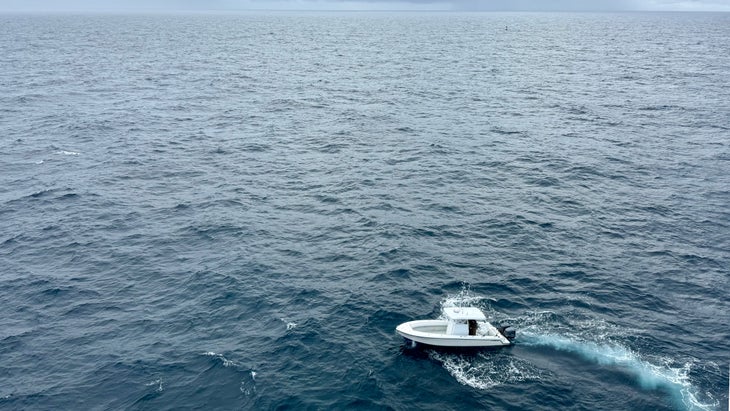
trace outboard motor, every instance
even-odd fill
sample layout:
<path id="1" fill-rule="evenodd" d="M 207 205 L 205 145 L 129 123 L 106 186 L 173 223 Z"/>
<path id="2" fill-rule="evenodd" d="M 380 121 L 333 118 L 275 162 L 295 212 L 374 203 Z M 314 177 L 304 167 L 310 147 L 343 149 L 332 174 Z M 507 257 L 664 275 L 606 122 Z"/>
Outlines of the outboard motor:
<path id="1" fill-rule="evenodd" d="M 509 340 L 512 340 L 516 338 L 516 331 L 512 326 L 508 325 L 500 325 L 497 329 L 503 336 Z"/>
<path id="2" fill-rule="evenodd" d="M 506 327 L 503 333 L 504 336 L 509 340 L 514 340 L 516 337 L 516 331 L 513 327 L 509 326 L 507 327 Z"/>

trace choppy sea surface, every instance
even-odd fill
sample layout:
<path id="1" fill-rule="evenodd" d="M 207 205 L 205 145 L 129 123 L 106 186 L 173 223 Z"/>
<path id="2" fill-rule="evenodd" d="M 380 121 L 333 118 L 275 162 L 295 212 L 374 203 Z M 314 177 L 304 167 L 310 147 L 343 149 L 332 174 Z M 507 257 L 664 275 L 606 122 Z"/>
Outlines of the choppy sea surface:
<path id="1" fill-rule="evenodd" d="M 730 348 L 730 14 L 246 13 L 233 15 L 0 15 L 0 409 L 335 409 L 726 410 Z M 393 329 L 403 321 L 438 317 L 448 305 L 477 305 L 495 321 L 512 323 L 519 332 L 513 348 L 458 353 L 407 347 Z"/>

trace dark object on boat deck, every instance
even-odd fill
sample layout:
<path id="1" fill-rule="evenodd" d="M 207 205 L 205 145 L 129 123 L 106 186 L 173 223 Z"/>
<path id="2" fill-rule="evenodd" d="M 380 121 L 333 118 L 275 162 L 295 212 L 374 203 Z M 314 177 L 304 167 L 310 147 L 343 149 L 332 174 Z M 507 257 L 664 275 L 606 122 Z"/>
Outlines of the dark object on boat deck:
<path id="1" fill-rule="evenodd" d="M 472 336 L 478 335 L 477 334 L 478 325 L 476 320 L 468 320 L 469 335 Z"/>

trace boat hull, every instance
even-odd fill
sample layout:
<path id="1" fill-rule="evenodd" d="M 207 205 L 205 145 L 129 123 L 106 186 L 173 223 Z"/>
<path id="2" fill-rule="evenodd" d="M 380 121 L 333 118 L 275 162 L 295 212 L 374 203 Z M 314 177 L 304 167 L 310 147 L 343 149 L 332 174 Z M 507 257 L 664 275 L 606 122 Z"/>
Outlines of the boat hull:
<path id="1" fill-rule="evenodd" d="M 422 344 L 439 347 L 459 347 L 463 348 L 490 347 L 499 347 L 512 345 L 510 341 L 496 330 L 497 329 L 487 322 L 483 325 L 486 329 L 486 334 L 472 335 L 452 335 L 446 334 L 447 321 L 443 320 L 420 320 L 416 321 L 412 321 L 401 324 L 396 328 L 396 332 L 403 337 L 411 341 Z"/>

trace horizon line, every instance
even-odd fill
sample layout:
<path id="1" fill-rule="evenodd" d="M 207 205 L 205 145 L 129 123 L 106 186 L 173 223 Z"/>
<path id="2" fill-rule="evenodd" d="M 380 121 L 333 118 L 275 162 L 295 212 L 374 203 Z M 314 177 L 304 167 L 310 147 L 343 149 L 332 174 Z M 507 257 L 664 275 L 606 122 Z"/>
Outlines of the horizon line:
<path id="1" fill-rule="evenodd" d="M 387 12 L 446 13 L 730 13 L 730 10 L 677 10 L 655 9 L 604 9 L 594 10 L 578 9 L 552 10 L 548 9 L 480 10 L 438 9 L 370 9 L 365 8 L 359 9 L 277 9 L 255 8 L 227 9 L 175 9 L 153 8 L 132 8 L 128 9 L 0 9 L 0 14 L 62 13 L 82 13 L 86 14 L 101 13 L 128 13 L 139 14 L 150 13 L 159 14 L 170 13 L 174 14 L 183 13 L 191 14 L 198 13 L 222 13 L 277 12 L 319 12 L 336 13 L 359 12 L 375 12 L 382 13 Z"/>

